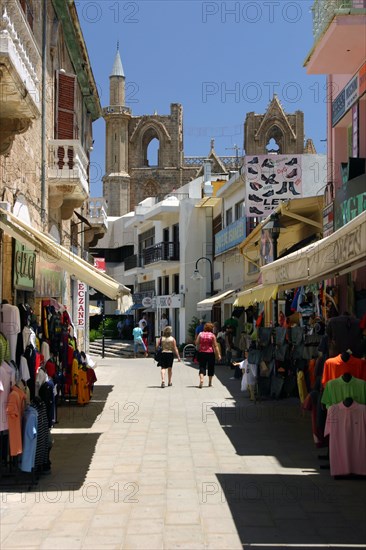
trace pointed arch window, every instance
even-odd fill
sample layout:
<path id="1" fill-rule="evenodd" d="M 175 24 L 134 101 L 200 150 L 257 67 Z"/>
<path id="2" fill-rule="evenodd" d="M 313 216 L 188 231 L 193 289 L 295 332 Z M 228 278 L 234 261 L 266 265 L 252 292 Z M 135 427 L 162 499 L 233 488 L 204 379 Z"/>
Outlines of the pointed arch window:
<path id="1" fill-rule="evenodd" d="M 142 138 L 142 154 L 143 158 L 142 161 L 142 165 L 150 167 L 160 165 L 160 141 L 158 133 L 154 127 L 149 127 L 145 132 Z"/>

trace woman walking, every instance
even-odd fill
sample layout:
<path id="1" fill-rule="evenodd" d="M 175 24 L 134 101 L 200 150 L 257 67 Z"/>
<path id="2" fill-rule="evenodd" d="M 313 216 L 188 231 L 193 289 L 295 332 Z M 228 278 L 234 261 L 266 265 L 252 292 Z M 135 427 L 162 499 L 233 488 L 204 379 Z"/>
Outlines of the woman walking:
<path id="1" fill-rule="evenodd" d="M 161 342 L 162 351 L 161 358 L 158 365 L 161 367 L 161 388 L 165 388 L 165 372 L 168 368 L 168 386 L 172 386 L 172 369 L 174 357 L 174 353 L 177 357 L 178 361 L 180 361 L 180 357 L 175 338 L 172 335 L 172 326 L 166 326 L 163 331 L 163 335 L 159 340 L 158 346 Z"/>
<path id="2" fill-rule="evenodd" d="M 213 333 L 213 323 L 206 323 L 204 326 L 204 330 L 198 334 L 195 341 L 195 345 L 198 346 L 199 377 L 200 381 L 199 384 L 199 388 L 203 387 L 204 376 L 206 375 L 206 370 L 207 368 L 209 379 L 209 387 L 212 387 L 212 379 L 214 375 L 216 356 L 218 361 L 221 361 L 221 353 L 215 336 Z"/>

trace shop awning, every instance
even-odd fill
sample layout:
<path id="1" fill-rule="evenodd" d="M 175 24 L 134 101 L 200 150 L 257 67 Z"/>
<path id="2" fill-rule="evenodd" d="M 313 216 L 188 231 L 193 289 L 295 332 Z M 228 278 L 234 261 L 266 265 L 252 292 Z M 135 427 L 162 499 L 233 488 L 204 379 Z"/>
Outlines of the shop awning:
<path id="1" fill-rule="evenodd" d="M 322 230 L 321 215 L 323 209 L 324 201 L 323 196 L 311 196 L 313 197 L 297 198 L 287 200 L 278 205 L 272 214 L 276 213 L 280 216 L 281 226 L 285 229 L 291 230 L 292 226 L 297 223 L 302 223 L 313 227 L 319 230 Z M 258 243 L 262 229 L 267 225 L 271 218 L 271 214 L 257 225 L 243 241 L 239 246 L 242 253 L 250 249 L 254 249 L 258 247 Z"/>
<path id="2" fill-rule="evenodd" d="M 9 212 L 0 207 L 0 227 L 8 234 L 32 249 L 45 258 L 47 262 L 53 262 L 77 279 L 96 289 L 111 299 L 118 300 L 118 309 L 123 310 L 127 309 L 132 304 L 132 298 L 129 289 L 109 276 L 101 272 L 92 265 L 76 255 L 71 251 L 57 243 L 53 239 L 34 228 L 29 226 Z"/>
<path id="3" fill-rule="evenodd" d="M 213 306 L 218 303 L 232 295 L 236 291 L 232 290 L 229 290 L 212 296 L 197 303 L 197 310 L 200 311 L 208 311 L 212 310 Z"/>
<path id="4" fill-rule="evenodd" d="M 234 303 L 234 307 L 247 307 L 255 303 L 260 302 L 266 302 L 272 299 L 275 299 L 278 291 L 278 285 L 271 285 L 267 286 L 263 285 L 258 285 L 254 287 L 246 290 L 239 293 Z"/>
<path id="5" fill-rule="evenodd" d="M 295 284 L 299 283 L 303 285 L 340 275 L 366 265 L 366 210 L 344 226 L 330 235 L 266 266 L 261 267 L 262 281 L 264 285 L 285 285 L 289 287 L 290 282 Z"/>
<path id="6" fill-rule="evenodd" d="M 124 313 L 126 315 L 132 315 L 135 311 L 140 309 L 144 309 L 144 307 L 141 302 L 137 304 L 134 304 L 127 309 Z"/>

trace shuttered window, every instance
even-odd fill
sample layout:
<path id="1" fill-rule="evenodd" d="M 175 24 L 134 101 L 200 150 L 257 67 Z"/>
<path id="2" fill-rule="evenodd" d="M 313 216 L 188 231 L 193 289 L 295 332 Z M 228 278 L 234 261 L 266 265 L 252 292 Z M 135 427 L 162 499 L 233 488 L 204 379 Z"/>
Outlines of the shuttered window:
<path id="1" fill-rule="evenodd" d="M 24 13 L 27 21 L 31 29 L 33 30 L 33 21 L 34 19 L 32 2 L 29 0 L 20 0 L 20 3 Z"/>
<path id="2" fill-rule="evenodd" d="M 76 127 L 75 110 L 76 76 L 58 72 L 57 75 L 57 97 L 56 130 L 56 139 L 78 139 Z"/>

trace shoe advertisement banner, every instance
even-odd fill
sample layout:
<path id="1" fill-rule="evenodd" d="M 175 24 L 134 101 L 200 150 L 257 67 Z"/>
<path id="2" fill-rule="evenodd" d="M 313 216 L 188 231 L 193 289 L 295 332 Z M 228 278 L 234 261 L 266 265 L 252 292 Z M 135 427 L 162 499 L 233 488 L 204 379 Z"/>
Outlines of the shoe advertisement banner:
<path id="1" fill-rule="evenodd" d="M 246 185 L 245 213 L 247 217 L 267 217 L 284 200 L 302 197 L 302 186 L 301 155 L 260 155 L 256 156 L 246 156 L 244 164 L 244 170 Z"/>

